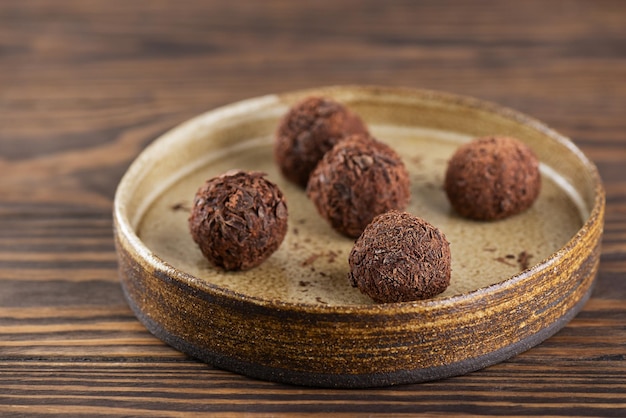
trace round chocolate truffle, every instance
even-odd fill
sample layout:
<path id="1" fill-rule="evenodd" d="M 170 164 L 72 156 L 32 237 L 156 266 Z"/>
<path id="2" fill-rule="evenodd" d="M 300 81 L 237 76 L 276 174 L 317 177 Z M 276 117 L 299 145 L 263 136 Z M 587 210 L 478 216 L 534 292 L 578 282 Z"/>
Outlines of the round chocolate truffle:
<path id="1" fill-rule="evenodd" d="M 499 220 L 523 212 L 531 206 L 539 195 L 541 184 L 538 158 L 528 146 L 516 139 L 508 137 L 486 137 L 474 140 L 459 147 L 448 163 L 445 179 L 445 191 L 452 206 L 460 216 L 476 220 Z"/>
<path id="2" fill-rule="evenodd" d="M 401 302 L 430 298 L 444 291 L 450 283 L 451 267 L 451 255 L 448 241 L 440 230 L 422 219 L 405 212 L 390 211 L 376 217 L 357 240 L 349 256 L 350 271 L 349 278 L 352 285 L 378 303 Z"/>
<path id="3" fill-rule="evenodd" d="M 349 110 L 343 105 L 331 99 L 320 97 L 309 97 L 293 106 L 280 122 L 277 130 L 274 149 L 275 159 L 285 177 L 289 180 L 303 187 L 307 185 L 309 175 L 326 152 L 345 136 L 355 133 L 368 133 L 367 128 L 359 116 Z"/>
<path id="4" fill-rule="evenodd" d="M 335 230 L 349 237 L 358 237 L 375 216 L 393 209 L 403 209 L 407 206 L 410 196 L 409 175 L 401 159 L 392 148 L 367 135 L 357 134 L 346 138 L 333 147 L 323 158 L 310 176 L 307 188 L 307 193 L 319 212 L 331 225 Z"/>
<path id="5" fill-rule="evenodd" d="M 245 270 L 259 265 L 271 255 L 281 245 L 287 230 L 287 220 L 288 214 L 286 202 L 280 189 L 273 183 L 264 178 L 265 174 L 258 172 L 230 171 L 207 181 L 196 193 L 191 214 L 188 221 L 191 234 L 204 256 L 214 265 L 229 270 Z"/>

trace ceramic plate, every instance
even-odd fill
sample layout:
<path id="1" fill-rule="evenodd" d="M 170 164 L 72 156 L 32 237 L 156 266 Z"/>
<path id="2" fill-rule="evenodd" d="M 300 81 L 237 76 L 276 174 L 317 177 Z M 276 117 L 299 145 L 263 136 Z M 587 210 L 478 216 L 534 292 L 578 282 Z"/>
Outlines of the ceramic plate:
<path id="1" fill-rule="evenodd" d="M 119 185 L 115 201 L 116 239 L 122 284 L 131 308 L 150 331 L 175 348 L 222 368 L 263 379 L 306 385 L 337 387 L 365 387 L 417 382 L 461 374 L 504 360 L 541 342 L 566 324 L 580 309 L 589 296 L 597 270 L 604 212 L 604 192 L 595 166 L 567 139 L 530 117 L 494 104 L 438 92 L 363 86 L 348 86 L 317 89 L 251 99 L 208 112 L 185 123 L 157 139 L 133 163 Z M 318 214 L 302 189 L 282 178 L 273 159 L 272 147 L 278 119 L 296 102 L 312 94 L 333 97 L 363 117 L 373 135 L 399 152 L 410 173 L 412 198 L 408 210 L 442 229 L 450 242 L 452 257 L 452 282 L 445 292 L 430 300 L 406 303 L 376 304 L 349 284 L 347 258 L 354 241 L 335 232 Z M 195 191 L 206 179 L 234 169 L 262 171 L 285 192 L 289 210 L 289 231 L 279 250 L 260 266 L 246 272 L 224 272 L 206 262 L 189 233 L 187 220 Z M 458 217 L 450 207 L 442 187 L 447 161 L 460 144 L 485 134 L 514 136 L 529 145 L 541 159 L 542 191 L 530 210 L 500 222 L 475 222 Z"/>

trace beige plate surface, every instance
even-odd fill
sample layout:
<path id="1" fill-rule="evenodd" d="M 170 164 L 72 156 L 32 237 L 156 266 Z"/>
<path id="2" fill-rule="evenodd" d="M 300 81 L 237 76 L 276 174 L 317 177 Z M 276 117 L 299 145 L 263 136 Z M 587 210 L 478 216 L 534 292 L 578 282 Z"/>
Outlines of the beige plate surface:
<path id="1" fill-rule="evenodd" d="M 597 267 L 605 197 L 596 169 L 571 142 L 524 115 L 470 98 L 417 90 L 348 86 L 305 91 L 248 100 L 206 113 L 170 131 L 144 151 L 133 164 L 118 188 L 115 204 L 116 236 L 122 282 L 130 305 L 153 333 L 178 349 L 216 365 L 256 377 L 308 385 L 359 387 L 415 382 L 463 373 L 500 361 L 526 349 L 553 334 L 575 315 L 590 293 Z M 412 198 L 408 211 L 420 216 L 442 229 L 452 245 L 452 275 L 450 288 L 433 300 L 411 303 L 377 305 L 349 285 L 347 257 L 354 241 L 335 233 L 317 213 L 302 189 L 282 179 L 272 158 L 273 134 L 279 119 L 295 101 L 312 94 L 332 96 L 361 115 L 376 137 L 398 150 L 411 174 Z M 233 168 L 264 171 L 285 193 L 289 209 L 289 231 L 280 249 L 258 268 L 245 272 L 226 273 L 211 266 L 203 257 L 188 233 L 187 219 L 195 190 L 207 179 Z M 461 143 L 479 135 L 512 135 L 529 144 L 541 159 L 542 191 L 533 208 L 518 216 L 492 223 L 469 221 L 454 215 L 441 188 L 448 158 Z"/>

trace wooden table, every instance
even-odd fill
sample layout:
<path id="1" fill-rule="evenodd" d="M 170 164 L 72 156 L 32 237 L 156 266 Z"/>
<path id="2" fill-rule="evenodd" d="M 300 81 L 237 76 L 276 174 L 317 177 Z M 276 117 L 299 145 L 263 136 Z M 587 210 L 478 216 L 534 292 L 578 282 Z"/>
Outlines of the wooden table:
<path id="1" fill-rule="evenodd" d="M 3 0 L 0 4 L 0 416 L 86 415 L 129 416 L 235 415 L 252 412 L 264 415 L 432 413 L 442 414 L 626 416 L 626 1 L 435 1 L 431 2 L 335 1 L 318 2 L 264 1 Z M 148 333 L 128 309 L 119 284 L 112 234 L 111 208 L 116 185 L 133 158 L 158 135 L 190 117 L 226 103 L 263 94 L 331 84 L 382 84 L 444 90 L 497 102 L 539 118 L 574 141 L 598 166 L 607 190 L 606 226 L 600 270 L 595 292 L 583 311 L 564 329 L 540 345 L 508 361 L 468 375 L 434 382 L 371 390 L 336 390 L 295 387 L 248 379 L 196 361 L 173 350 Z"/>

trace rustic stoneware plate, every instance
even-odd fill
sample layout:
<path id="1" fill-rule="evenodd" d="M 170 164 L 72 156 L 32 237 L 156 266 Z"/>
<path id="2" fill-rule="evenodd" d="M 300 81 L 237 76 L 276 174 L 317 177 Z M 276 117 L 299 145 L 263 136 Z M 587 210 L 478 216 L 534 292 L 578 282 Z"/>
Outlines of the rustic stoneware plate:
<path id="1" fill-rule="evenodd" d="M 555 333 L 576 315 L 590 295 L 598 267 L 604 212 L 604 191 L 596 168 L 570 141 L 539 122 L 517 112 L 477 100 L 437 92 L 395 88 L 344 86 L 266 96 L 225 106 L 192 119 L 159 138 L 136 159 L 118 186 L 114 209 L 115 231 L 121 281 L 130 307 L 152 333 L 175 348 L 215 366 L 257 378 L 304 385 L 335 387 L 369 387 L 418 382 L 458 375 L 500 362 L 532 347 Z M 397 149 L 411 173 L 412 199 L 409 210 L 441 228 L 451 243 L 452 275 L 450 288 L 434 299 L 409 303 L 375 304 L 348 283 L 348 257 L 353 241 L 334 232 L 317 213 L 302 190 L 282 179 L 272 158 L 273 135 L 279 119 L 293 103 L 309 95 L 327 95 L 344 103 L 363 117 L 376 137 Z M 289 210 L 289 231 L 280 249 L 259 267 L 246 272 L 228 273 L 213 268 L 203 257 L 188 233 L 187 220 L 194 192 L 206 179 L 234 168 L 263 171 L 285 191 Z M 526 213 L 498 222 L 478 222 L 461 219 L 451 210 L 441 186 L 448 159 L 460 144 L 474 137 L 492 134 L 514 136 L 528 144 L 540 158 L 543 187 L 537 202 Z"/>

